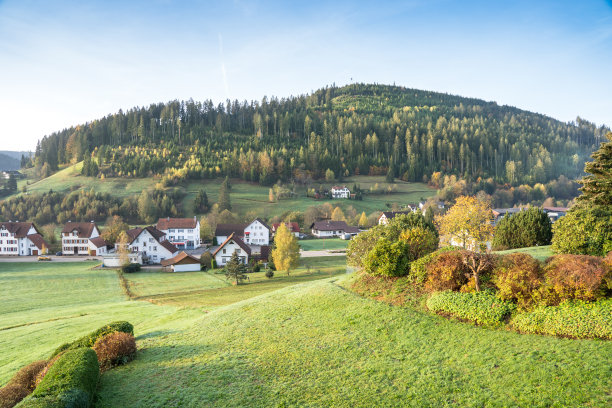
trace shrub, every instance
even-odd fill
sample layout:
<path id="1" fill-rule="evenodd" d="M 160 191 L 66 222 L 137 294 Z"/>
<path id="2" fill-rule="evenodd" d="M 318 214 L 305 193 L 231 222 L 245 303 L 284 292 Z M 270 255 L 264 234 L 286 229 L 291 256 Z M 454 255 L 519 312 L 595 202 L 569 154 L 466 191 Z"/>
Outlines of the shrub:
<path id="1" fill-rule="evenodd" d="M 207 251 L 200 256 L 201 270 L 204 270 L 209 269 L 212 267 L 212 263 L 213 259 L 211 253 Z"/>
<path id="2" fill-rule="evenodd" d="M 512 215 L 504 217 L 496 226 L 492 243 L 493 248 L 497 250 L 518 248 L 536 246 L 549 245 L 552 237 L 552 224 L 547 214 L 542 210 L 538 208 L 530 208 Z"/>
<path id="3" fill-rule="evenodd" d="M 608 296 L 612 291 L 612 271 L 604 262 L 602 258 L 584 255 L 557 255 L 549 258 L 544 269 L 544 277 L 545 281 L 541 291 L 542 302 L 547 305 L 557 305 L 566 300 L 574 300 L 593 301 Z"/>
<path id="4" fill-rule="evenodd" d="M 22 401 L 18 407 L 63 407 L 67 406 L 78 407 L 88 407 L 92 402 L 99 376 L 99 366 L 95 352 L 89 348 L 82 348 L 74 350 L 70 350 L 61 355 L 48 371 L 43 379 L 30 396 Z"/>
<path id="5" fill-rule="evenodd" d="M 423 256 L 412 262 L 410 266 L 410 272 L 409 276 L 411 281 L 419 284 L 423 284 L 427 278 L 427 265 L 438 255 L 445 252 L 455 251 L 458 250 L 456 247 L 451 246 L 447 246 L 438 249 L 433 252 Z"/>
<path id="6" fill-rule="evenodd" d="M 367 254 L 363 262 L 364 270 L 371 275 L 376 275 L 392 277 L 404 276 L 408 274 L 411 260 L 408 250 L 408 244 L 404 241 L 397 241 L 393 242 L 386 238 L 381 238 L 376 244 Z"/>
<path id="7" fill-rule="evenodd" d="M 612 213 L 609 209 L 598 207 L 591 208 L 574 208 L 553 224 L 553 231 L 552 248 L 555 253 L 575 254 L 579 254 L 599 256 L 604 256 L 607 252 L 612 251 Z"/>
<path id="8" fill-rule="evenodd" d="M 463 250 L 459 251 L 444 252 L 437 255 L 427 266 L 427 279 L 425 283 L 425 288 L 428 292 L 432 292 L 448 290 L 457 291 L 463 286 L 467 284 L 470 271 L 468 267 L 464 264 L 462 256 Z"/>
<path id="9" fill-rule="evenodd" d="M 511 321 L 512 328 L 524 333 L 543 334 L 576 338 L 595 338 L 612 340 L 612 299 L 603 299 L 596 302 L 570 301 L 564 302 L 557 306 L 541 306 L 529 312 L 517 314 Z"/>
<path id="10" fill-rule="evenodd" d="M 406 243 L 410 262 L 414 261 L 429 253 L 435 251 L 438 246 L 438 237 L 431 230 L 420 227 L 415 227 L 404 230 L 398 238 Z"/>
<path id="11" fill-rule="evenodd" d="M 274 271 L 272 269 L 268 269 L 265 274 L 265 276 L 269 279 L 273 278 L 274 276 Z"/>
<path id="12" fill-rule="evenodd" d="M 132 273 L 137 272 L 141 270 L 141 265 L 137 263 L 130 263 L 130 264 L 122 266 L 121 270 L 122 270 L 123 273 Z"/>
<path id="13" fill-rule="evenodd" d="M 215 259 L 212 259 L 211 262 L 211 269 L 216 269 L 218 268 L 217 263 Z"/>
<path id="14" fill-rule="evenodd" d="M 110 333 L 117 332 L 124 332 L 133 335 L 133 325 L 125 321 L 117 321 L 106 325 L 87 335 L 71 343 L 64 344 L 54 351 L 52 357 L 57 355 L 63 351 L 71 349 L 86 347 L 92 347 L 98 339 Z"/>
<path id="15" fill-rule="evenodd" d="M 112 367 L 125 364 L 133 359 L 136 353 L 136 343 L 133 335 L 122 332 L 113 332 L 102 337 L 97 340 L 93 347 L 93 349 L 96 353 L 101 370 L 104 371 Z"/>
<path id="16" fill-rule="evenodd" d="M 8 384 L 0 388 L 0 408 L 12 408 L 18 403 L 30 394 L 29 390 L 23 387 L 18 384 L 14 384 L 10 381 Z"/>
<path id="17" fill-rule="evenodd" d="M 35 389 L 36 385 L 36 379 L 40 372 L 44 370 L 48 362 L 45 360 L 40 360 L 32 363 L 20 369 L 14 376 L 10 381 L 9 384 L 17 385 L 31 392 Z"/>
<path id="18" fill-rule="evenodd" d="M 381 225 L 372 228 L 359 234 L 349 241 L 346 256 L 348 265 L 360 268 L 363 267 L 363 263 L 367 254 L 375 245 L 377 241 L 383 237 L 385 227 Z"/>
<path id="19" fill-rule="evenodd" d="M 542 283 L 542 275 L 540 263 L 528 254 L 516 253 L 503 256 L 499 259 L 493 273 L 493 280 L 495 285 L 498 290 L 498 295 L 501 300 L 515 301 L 520 309 L 526 309 L 534 305 L 538 299 L 538 291 Z"/>
<path id="20" fill-rule="evenodd" d="M 429 298 L 426 303 L 428 309 L 436 313 L 452 316 L 482 325 L 493 326 L 500 325 L 508 317 L 512 314 L 516 307 L 513 303 L 500 300 L 492 291 L 488 291 L 469 293 L 462 293 L 449 291 L 433 293 Z"/>
<path id="21" fill-rule="evenodd" d="M 261 268 L 261 266 L 259 262 L 255 262 L 252 267 L 252 271 L 255 272 L 260 272 Z"/>

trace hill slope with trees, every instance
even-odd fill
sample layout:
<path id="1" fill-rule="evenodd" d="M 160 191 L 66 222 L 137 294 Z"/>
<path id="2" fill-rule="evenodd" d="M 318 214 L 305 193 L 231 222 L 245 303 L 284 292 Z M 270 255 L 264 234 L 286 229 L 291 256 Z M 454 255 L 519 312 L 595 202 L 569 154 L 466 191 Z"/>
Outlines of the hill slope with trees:
<path id="1" fill-rule="evenodd" d="M 339 178 L 354 175 L 387 175 L 409 181 L 420 181 L 451 174 L 467 180 L 490 179 L 499 184 L 508 183 L 512 185 L 546 183 L 563 175 L 571 179 L 581 177 L 584 162 L 603 140 L 607 130 L 579 118 L 573 123 L 564 123 L 546 116 L 482 100 L 395 86 L 354 84 L 343 87 L 326 87 L 310 94 L 279 99 L 264 97 L 261 102 L 229 101 L 216 105 L 211 101 L 173 101 L 134 108 L 48 135 L 39 142 L 33 163 L 44 177 L 63 164 L 84 160 L 84 175 L 111 177 L 143 177 L 163 174 L 168 184 L 181 179 L 213 178 L 224 175 L 268 185 L 291 179 L 303 183 L 324 177 L 328 168 Z"/>

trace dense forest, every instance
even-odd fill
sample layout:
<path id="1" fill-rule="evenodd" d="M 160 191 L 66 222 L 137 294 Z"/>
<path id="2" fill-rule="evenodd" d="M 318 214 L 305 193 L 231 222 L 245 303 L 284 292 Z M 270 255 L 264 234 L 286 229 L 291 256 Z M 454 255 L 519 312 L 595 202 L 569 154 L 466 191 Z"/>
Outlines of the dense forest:
<path id="1" fill-rule="evenodd" d="M 164 175 L 167 182 L 188 178 L 210 178 L 226 175 L 267 185 L 289 180 L 306 183 L 324 177 L 328 168 L 338 177 L 361 174 L 386 175 L 409 181 L 429 181 L 434 173 L 453 175 L 466 180 L 491 179 L 496 183 L 511 185 L 545 183 L 564 175 L 572 180 L 582 175 L 584 163 L 601 142 L 607 130 L 579 118 L 573 123 L 564 123 L 546 116 L 475 99 L 393 86 L 354 84 L 339 88 L 334 86 L 318 90 L 311 94 L 280 99 L 264 97 L 261 102 L 229 102 L 215 106 L 213 102 L 175 101 L 130 109 L 46 136 L 39 142 L 33 163 L 43 175 L 48 175 L 61 165 L 86 159 L 84 174 L 108 177 L 142 177 L 155 174 Z"/>

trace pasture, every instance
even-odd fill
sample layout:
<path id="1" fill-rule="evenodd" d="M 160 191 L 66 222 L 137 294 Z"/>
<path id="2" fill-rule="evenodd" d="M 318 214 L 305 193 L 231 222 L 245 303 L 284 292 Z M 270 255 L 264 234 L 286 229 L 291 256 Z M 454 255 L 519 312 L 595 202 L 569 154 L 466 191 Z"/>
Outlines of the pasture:
<path id="1" fill-rule="evenodd" d="M 343 250 L 347 248 L 350 241 L 336 238 L 331 238 L 329 239 L 315 239 L 299 240 L 299 244 L 301 249 L 305 251 L 322 250 Z"/>
<path id="2" fill-rule="evenodd" d="M 496 254 L 505 255 L 503 254 L 515 253 L 515 252 L 528 254 L 542 262 L 551 256 L 554 255 L 552 251 L 552 245 L 547 246 L 531 247 L 514 249 L 501 251 L 495 251 Z"/>

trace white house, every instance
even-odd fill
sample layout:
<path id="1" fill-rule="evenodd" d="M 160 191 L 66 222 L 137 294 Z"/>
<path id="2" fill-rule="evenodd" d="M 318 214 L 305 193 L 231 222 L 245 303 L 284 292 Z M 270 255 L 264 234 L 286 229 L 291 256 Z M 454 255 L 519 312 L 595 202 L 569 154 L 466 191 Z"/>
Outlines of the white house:
<path id="1" fill-rule="evenodd" d="M 346 234 L 355 235 L 359 233 L 359 228 L 356 227 L 348 226 L 345 221 L 335 221 L 326 220 L 322 221 L 318 221 L 314 223 L 310 226 L 312 234 L 319 238 L 323 238 L 340 237 Z"/>
<path id="2" fill-rule="evenodd" d="M 64 225 L 64 227 L 61 233 L 62 239 L 62 251 L 63 255 L 97 255 L 97 250 L 94 250 L 95 244 L 90 247 L 90 240 L 100 236 L 100 233 L 98 228 L 94 222 L 69 222 Z"/>
<path id="3" fill-rule="evenodd" d="M 142 228 L 136 228 L 126 231 L 130 240 L 128 247 L 131 253 L 140 253 L 144 264 L 157 264 L 164 260 L 174 257 L 179 251 L 166 237 L 163 232 L 152 226 Z"/>
<path id="4" fill-rule="evenodd" d="M 300 228 L 298 223 L 296 222 L 284 222 L 285 225 L 294 236 L 299 237 L 300 233 Z M 274 223 L 272 226 L 272 233 L 275 235 L 277 231 L 281 224 L 282 223 Z"/>
<path id="5" fill-rule="evenodd" d="M 49 246 L 43 238 L 33 223 L 29 222 L 5 222 L 0 224 L 0 255 L 26 256 L 29 255 L 40 255 L 48 251 Z"/>
<path id="6" fill-rule="evenodd" d="M 233 233 L 212 253 L 218 267 L 224 266 L 230 259 L 233 253 L 237 252 L 239 258 L 244 264 L 248 263 L 251 252 L 251 248 L 247 245 L 238 237 L 235 237 Z"/>
<path id="7" fill-rule="evenodd" d="M 96 256 L 100 256 L 108 254 L 109 250 L 109 244 L 100 236 L 89 239 L 88 245 L 90 254 L 95 254 Z"/>
<path id="8" fill-rule="evenodd" d="M 180 272 L 201 271 L 201 264 L 199 259 L 186 253 L 187 252 L 181 251 L 179 254 L 172 258 L 162 261 L 161 264 L 164 268 L 169 268 L 173 272 Z"/>
<path id="9" fill-rule="evenodd" d="M 248 224 L 218 224 L 216 228 L 215 235 L 218 244 L 220 244 L 228 239 L 232 234 L 248 245 L 269 245 L 270 241 L 270 228 L 264 221 L 257 217 L 255 220 Z"/>
<path id="10" fill-rule="evenodd" d="M 345 186 L 333 186 L 331 189 L 331 194 L 334 199 L 338 198 L 342 198 L 346 199 L 350 198 L 350 190 Z"/>
<path id="11" fill-rule="evenodd" d="M 195 249 L 201 247 L 200 236 L 200 224 L 195 216 L 192 218 L 172 218 L 168 217 L 159 219 L 157 223 L 156 228 L 166 234 L 166 239 L 178 248 L 181 249 Z"/>

